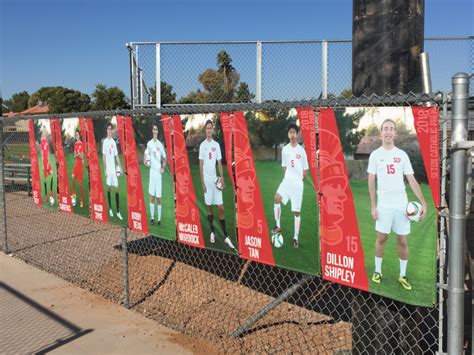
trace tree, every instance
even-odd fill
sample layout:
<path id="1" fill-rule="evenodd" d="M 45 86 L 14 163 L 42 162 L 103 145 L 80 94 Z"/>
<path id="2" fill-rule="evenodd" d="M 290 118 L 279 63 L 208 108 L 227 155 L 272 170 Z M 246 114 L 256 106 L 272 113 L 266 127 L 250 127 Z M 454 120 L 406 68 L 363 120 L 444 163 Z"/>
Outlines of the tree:
<path id="1" fill-rule="evenodd" d="M 56 86 L 58 87 L 43 87 L 31 95 L 28 101 L 28 107 L 32 107 L 38 105 L 40 101 L 48 104 L 50 114 L 51 113 L 59 113 L 80 112 L 89 111 L 91 104 L 90 96 L 77 90 Z"/>
<path id="2" fill-rule="evenodd" d="M 11 98 L 9 99 L 4 101 L 3 104 L 5 107 L 6 111 L 13 112 L 20 112 L 26 110 L 28 107 L 28 101 L 30 97 L 30 96 L 27 91 L 23 91 L 18 93 L 13 94 Z"/>
<path id="3" fill-rule="evenodd" d="M 160 91 L 161 99 L 161 103 L 162 105 L 169 104 L 176 104 L 176 93 L 173 92 L 173 86 L 163 81 L 161 81 L 161 86 L 160 84 L 161 92 Z M 156 102 L 156 85 L 150 89 L 151 98 L 150 103 L 153 103 L 152 104 Z"/>
<path id="4" fill-rule="evenodd" d="M 107 88 L 107 86 L 103 84 L 97 84 L 95 90 L 92 94 L 93 100 L 92 106 L 92 110 L 96 111 L 99 110 L 113 110 L 129 108 L 129 104 L 123 91 L 117 87 L 113 87 Z"/>
<path id="5" fill-rule="evenodd" d="M 335 113 L 339 134 L 343 151 L 346 156 L 352 157 L 361 139 L 365 134 L 365 130 L 357 131 L 358 126 L 361 118 L 364 114 L 364 109 L 359 110 L 352 114 L 347 114 L 344 110 L 340 109 L 336 109 Z"/>
<path id="6" fill-rule="evenodd" d="M 236 91 L 235 95 L 233 99 L 233 102 L 239 103 L 250 102 L 255 96 L 250 92 L 248 84 L 244 82 L 241 82 L 238 87 Z"/>

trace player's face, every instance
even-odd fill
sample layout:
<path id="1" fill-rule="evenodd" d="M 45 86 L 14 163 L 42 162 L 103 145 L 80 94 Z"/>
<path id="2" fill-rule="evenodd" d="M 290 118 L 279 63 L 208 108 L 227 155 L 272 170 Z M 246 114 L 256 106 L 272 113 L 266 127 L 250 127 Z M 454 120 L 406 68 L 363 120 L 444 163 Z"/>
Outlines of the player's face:
<path id="1" fill-rule="evenodd" d="M 158 128 L 157 126 L 153 126 L 152 131 L 153 137 L 155 140 L 158 136 Z"/>
<path id="2" fill-rule="evenodd" d="M 76 131 L 75 136 L 76 141 L 80 141 L 80 136 L 79 132 Z"/>
<path id="3" fill-rule="evenodd" d="M 107 137 L 110 138 L 112 137 L 112 128 L 111 126 L 107 126 Z"/>
<path id="4" fill-rule="evenodd" d="M 212 138 L 213 130 L 213 125 L 209 123 L 210 124 L 207 124 L 205 129 L 206 131 L 206 137 L 208 138 Z"/>
<path id="5" fill-rule="evenodd" d="M 297 143 L 298 139 L 298 134 L 296 130 L 292 128 L 288 132 L 288 137 L 290 141 L 292 144 Z"/>
<path id="6" fill-rule="evenodd" d="M 42 130 L 42 134 L 41 137 L 42 139 L 46 139 L 47 135 L 47 132 L 45 128 Z"/>
<path id="7" fill-rule="evenodd" d="M 381 134 L 383 143 L 388 144 L 392 144 L 396 135 L 395 126 L 392 122 L 386 122 L 383 126 L 381 130 Z"/>

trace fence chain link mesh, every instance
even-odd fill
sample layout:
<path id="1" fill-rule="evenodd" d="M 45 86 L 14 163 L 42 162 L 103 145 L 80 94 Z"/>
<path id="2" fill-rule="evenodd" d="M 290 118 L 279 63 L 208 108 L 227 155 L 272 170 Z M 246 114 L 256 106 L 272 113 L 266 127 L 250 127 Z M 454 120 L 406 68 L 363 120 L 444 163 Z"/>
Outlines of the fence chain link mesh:
<path id="1" fill-rule="evenodd" d="M 310 352 L 343 354 L 350 353 L 435 353 L 446 338 L 439 326 L 444 317 L 438 303 L 432 308 L 412 306 L 373 294 L 332 283 L 297 272 L 244 260 L 236 256 L 188 246 L 176 242 L 129 232 L 127 241 L 128 275 L 128 304 L 129 308 L 180 332 L 209 340 L 222 352 L 289 353 Z M 99 224 L 79 215 L 68 215 L 34 205 L 28 184 L 8 177 L 8 169 L 3 169 L 8 233 L 8 250 L 20 259 L 118 303 L 124 300 L 123 256 L 121 242 L 120 226 Z M 412 94 L 380 97 L 319 99 L 305 101 L 234 104 L 177 106 L 161 109 L 147 109 L 122 111 L 135 117 L 155 116 L 161 113 L 194 113 L 287 108 L 312 105 L 330 107 L 362 106 L 367 107 L 424 105 L 441 103 L 443 95 L 439 93 L 427 95 Z M 15 163 L 29 164 L 28 125 L 23 117 L 4 120 L 2 143 L 4 152 L 3 161 L 6 166 Z M 250 317 L 263 308 L 290 287 L 304 279 L 305 283 L 274 309 L 235 337 L 229 335 Z M 33 118 L 70 117 L 89 116 L 98 121 L 111 116 L 115 112 L 90 112 L 44 116 Z"/>

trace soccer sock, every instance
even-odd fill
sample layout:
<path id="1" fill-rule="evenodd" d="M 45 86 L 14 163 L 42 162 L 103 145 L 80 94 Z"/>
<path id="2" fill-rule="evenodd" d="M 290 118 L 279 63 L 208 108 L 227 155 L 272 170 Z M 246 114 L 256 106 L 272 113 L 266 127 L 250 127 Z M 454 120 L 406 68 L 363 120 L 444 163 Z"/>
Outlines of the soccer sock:
<path id="1" fill-rule="evenodd" d="M 83 201 L 83 187 L 81 183 L 80 188 L 80 200 Z"/>
<path id="2" fill-rule="evenodd" d="M 157 207 L 158 217 L 158 221 L 161 221 L 161 212 L 162 210 L 161 205 L 158 205 Z"/>
<path id="3" fill-rule="evenodd" d="M 382 268 L 381 270 L 382 264 L 382 258 L 375 256 L 375 272 L 378 273 L 382 273 Z"/>
<path id="4" fill-rule="evenodd" d="M 213 233 L 214 233 L 213 219 L 213 215 L 211 214 L 210 216 L 209 213 L 207 217 L 210 224 L 212 234 Z"/>
<path id="5" fill-rule="evenodd" d="M 276 227 L 280 228 L 280 221 L 281 209 L 281 205 L 279 204 L 274 204 L 274 214 L 276 225 Z"/>
<path id="6" fill-rule="evenodd" d="M 116 208 L 118 214 L 120 211 L 119 197 L 119 193 L 117 192 L 115 193 L 116 201 Z"/>
<path id="7" fill-rule="evenodd" d="M 300 227 L 300 223 L 301 217 L 299 216 L 295 216 L 294 219 L 294 239 L 298 240 L 299 231 Z"/>
<path id="8" fill-rule="evenodd" d="M 405 260 L 399 259 L 400 265 L 400 277 L 406 277 L 406 271 L 408 260 Z"/>
<path id="9" fill-rule="evenodd" d="M 222 227 L 223 231 L 225 237 L 227 237 L 227 233 L 225 223 L 225 219 L 220 219 L 220 223 Z"/>
<path id="10" fill-rule="evenodd" d="M 150 209 L 151 219 L 154 219 L 155 206 L 154 203 L 150 203 Z"/>
<path id="11" fill-rule="evenodd" d="M 111 192 L 109 191 L 107 191 L 108 201 L 109 206 L 110 210 L 112 208 L 111 203 Z"/>
<path id="12" fill-rule="evenodd" d="M 44 182 L 45 193 L 45 197 L 47 194 L 47 184 L 48 183 Z"/>
<path id="13" fill-rule="evenodd" d="M 50 192 L 52 195 L 53 187 L 53 178 L 51 178 L 50 183 Z"/>

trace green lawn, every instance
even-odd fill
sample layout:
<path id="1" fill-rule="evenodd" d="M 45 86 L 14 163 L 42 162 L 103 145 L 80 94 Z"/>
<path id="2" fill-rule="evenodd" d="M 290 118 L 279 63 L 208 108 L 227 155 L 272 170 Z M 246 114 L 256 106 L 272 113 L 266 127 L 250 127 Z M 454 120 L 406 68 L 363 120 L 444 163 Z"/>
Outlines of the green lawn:
<path id="1" fill-rule="evenodd" d="M 369 291 L 408 303 L 425 306 L 432 306 L 435 296 L 436 272 L 436 244 L 437 232 L 436 211 L 431 196 L 429 185 L 422 184 L 421 188 L 425 197 L 429 202 L 428 215 L 421 223 L 411 223 L 411 232 L 408 237 L 409 253 L 407 276 L 413 288 L 410 292 L 405 290 L 398 284 L 399 270 L 399 260 L 395 235 L 391 234 L 386 244 L 382 267 L 383 279 L 382 284 L 374 284 L 371 279 L 374 268 L 375 238 L 376 240 L 375 224 L 370 213 L 370 198 L 368 192 L 367 181 L 351 181 L 351 187 L 354 199 L 360 234 L 363 247 L 366 269 L 369 280 Z M 416 200 L 416 198 L 407 185 L 408 200 Z"/>

